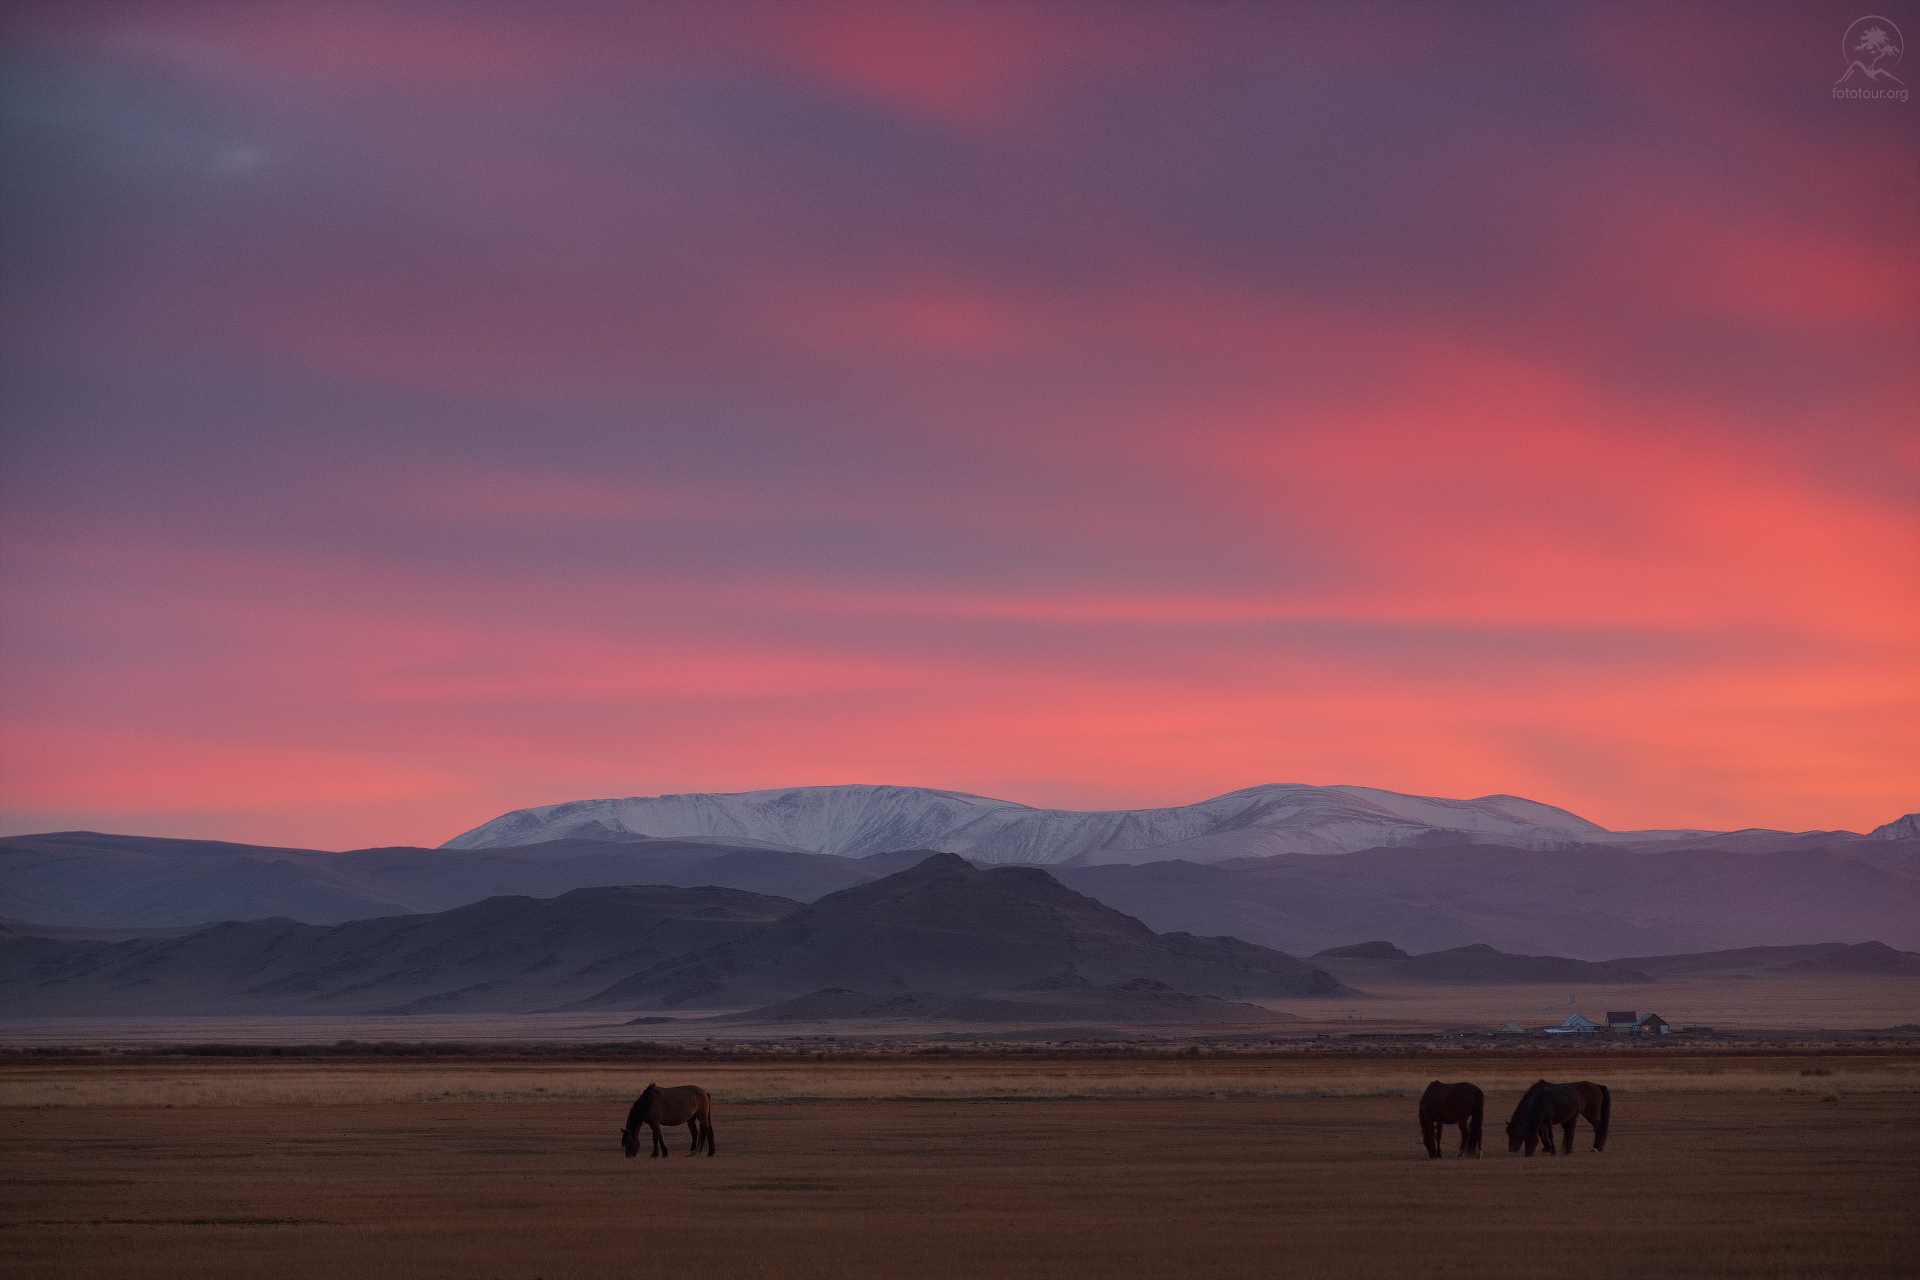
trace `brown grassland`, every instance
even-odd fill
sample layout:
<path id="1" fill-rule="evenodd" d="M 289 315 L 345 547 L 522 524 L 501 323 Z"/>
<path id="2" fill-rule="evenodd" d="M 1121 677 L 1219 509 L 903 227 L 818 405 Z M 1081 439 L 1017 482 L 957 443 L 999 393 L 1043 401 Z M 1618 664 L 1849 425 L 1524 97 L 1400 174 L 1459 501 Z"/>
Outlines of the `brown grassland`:
<path id="1" fill-rule="evenodd" d="M 1856 1277 L 1912 1275 L 1920 1247 L 1920 1054 L 1910 1047 L 1565 1049 L 1530 1046 L 1472 1051 L 1315 1049 L 1087 1054 L 865 1054 L 694 1062 L 75 1061 L 0 1065 L 0 1269 L 21 1277 L 673 1277 L 1469 1276 Z M 1603 1080 L 1616 1091 L 1608 1152 L 1593 1156 L 1584 1124 L 1571 1159 L 1510 1157 L 1500 1131 L 1521 1085 L 1539 1075 Z M 718 1157 L 625 1160 L 616 1143 L 626 1101 L 650 1078 L 704 1084 L 715 1093 Z M 1490 1091 L 1485 1159 L 1428 1161 L 1419 1144 L 1412 1097 L 1430 1078 L 1475 1079 Z"/>

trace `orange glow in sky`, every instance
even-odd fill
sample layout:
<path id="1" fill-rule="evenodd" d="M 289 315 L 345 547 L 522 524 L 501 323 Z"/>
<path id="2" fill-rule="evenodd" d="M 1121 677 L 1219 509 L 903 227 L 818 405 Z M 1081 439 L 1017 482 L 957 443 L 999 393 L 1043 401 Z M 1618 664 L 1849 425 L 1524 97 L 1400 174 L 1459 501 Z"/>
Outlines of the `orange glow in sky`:
<path id="1" fill-rule="evenodd" d="M 1669 5 L 1397 6 L 417 3 L 13 5 L 0 29 L 9 221 L 0 302 L 0 830 L 102 829 L 322 847 L 439 842 L 511 808 L 579 798 L 848 782 L 923 784 L 1072 809 L 1176 805 L 1264 782 L 1349 783 L 1431 795 L 1524 794 L 1614 828 L 1867 829 L 1920 807 L 1920 152 L 1909 104 L 1832 99 L 1838 35 L 1857 13 L 1820 4 L 1726 10 Z M 1675 59 L 1707 30 L 1714 57 Z"/>

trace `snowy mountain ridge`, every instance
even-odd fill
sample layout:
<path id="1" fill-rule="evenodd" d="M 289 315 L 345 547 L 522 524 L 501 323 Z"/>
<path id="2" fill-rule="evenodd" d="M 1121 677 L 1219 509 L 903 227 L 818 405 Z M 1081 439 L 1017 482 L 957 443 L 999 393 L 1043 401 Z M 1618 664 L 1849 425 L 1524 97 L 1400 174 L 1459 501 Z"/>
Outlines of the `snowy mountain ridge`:
<path id="1" fill-rule="evenodd" d="M 1282 853 L 1332 854 L 1407 843 L 1440 831 L 1476 841 L 1532 847 L 1653 837 L 1670 833 L 1618 835 L 1565 810 L 1515 796 L 1495 795 L 1466 800 L 1416 796 L 1363 787 L 1272 784 L 1247 788 L 1191 805 L 1154 809 L 1086 812 L 1041 809 L 993 798 L 927 788 L 863 784 L 579 801 L 514 811 L 445 842 L 452 849 L 494 848 L 566 839 L 678 838 L 773 847 L 857 857 L 907 848 L 954 852 L 981 863 L 1094 864 L 1151 862 L 1178 858 L 1201 863 Z"/>

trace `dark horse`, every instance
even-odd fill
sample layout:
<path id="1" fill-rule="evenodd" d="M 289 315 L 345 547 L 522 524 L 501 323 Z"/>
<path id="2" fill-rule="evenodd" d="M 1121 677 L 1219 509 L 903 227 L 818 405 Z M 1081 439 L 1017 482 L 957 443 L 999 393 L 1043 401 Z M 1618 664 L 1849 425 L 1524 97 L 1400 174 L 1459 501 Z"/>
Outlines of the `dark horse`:
<path id="1" fill-rule="evenodd" d="M 1481 1155 L 1484 1096 L 1479 1087 L 1467 1082 L 1448 1084 L 1436 1080 L 1430 1083 L 1419 1101 L 1419 1117 L 1423 1141 L 1431 1158 L 1442 1158 L 1441 1142 L 1444 1125 L 1457 1124 L 1461 1129 L 1460 1156 L 1477 1158 Z"/>
<path id="2" fill-rule="evenodd" d="M 639 1128 L 643 1123 L 652 1130 L 652 1157 L 669 1156 L 661 1125 L 675 1126 L 686 1123 L 692 1135 L 692 1145 L 687 1155 L 697 1154 L 703 1145 L 711 1157 L 715 1150 L 709 1093 L 697 1086 L 662 1088 L 651 1082 L 633 1105 L 621 1134 L 623 1149 L 629 1158 L 637 1157 L 639 1149 Z"/>
<path id="3" fill-rule="evenodd" d="M 1564 1154 L 1571 1155 L 1575 1126 L 1578 1118 L 1585 1117 L 1594 1129 L 1593 1152 L 1603 1151 L 1607 1140 L 1610 1118 L 1610 1092 L 1606 1086 L 1584 1081 L 1562 1084 L 1552 1084 L 1538 1079 L 1524 1094 L 1507 1126 L 1510 1153 L 1520 1152 L 1524 1144 L 1525 1156 L 1531 1157 L 1539 1143 L 1549 1155 L 1556 1154 L 1552 1126 L 1561 1125 L 1564 1131 Z"/>

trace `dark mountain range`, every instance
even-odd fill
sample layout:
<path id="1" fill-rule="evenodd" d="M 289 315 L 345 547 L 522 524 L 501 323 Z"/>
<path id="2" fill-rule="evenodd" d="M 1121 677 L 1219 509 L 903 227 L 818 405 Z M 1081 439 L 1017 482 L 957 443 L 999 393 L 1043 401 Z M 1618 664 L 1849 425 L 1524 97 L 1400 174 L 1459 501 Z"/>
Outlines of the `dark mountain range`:
<path id="1" fill-rule="evenodd" d="M 1590 984 L 1644 983 L 1654 980 L 1644 973 L 1622 964 L 1586 961 L 1555 956 L 1508 954 L 1482 943 L 1417 955 L 1396 964 L 1394 975 L 1407 980 L 1452 984 L 1499 985 L 1527 983 Z"/>
<path id="2" fill-rule="evenodd" d="M 813 906 L 722 888 L 650 887 L 576 890 L 553 899 L 498 897 L 445 912 L 318 926 L 277 919 L 225 923 L 169 938 L 114 941 L 0 935 L 0 1009 L 9 1014 L 494 1012 L 559 1008 L 737 1007 L 806 995 L 828 986 L 873 993 L 878 1001 L 913 994 L 957 996 L 994 992 L 1036 1019 L 1059 1020 L 1067 1007 L 1099 1006 L 1109 1018 L 1131 1009 L 1162 1021 L 1189 996 L 1318 995 L 1346 991 L 1333 977 L 1292 957 L 1234 939 L 1155 934 L 1137 921 L 1065 888 L 1043 871 L 1018 867 L 981 871 L 953 855 L 936 855 L 903 872 L 830 895 Z M 1195 1005 L 1201 1021 L 1223 1021 L 1215 1005 Z M 1152 985 L 1093 990 L 1140 980 Z"/>
<path id="3" fill-rule="evenodd" d="M 262 1014 L 520 1011 L 548 1008 L 601 991 L 607 985 L 671 957 L 753 931 L 800 908 L 792 901 L 719 888 L 689 889 L 653 887 L 579 889 L 556 898 L 499 897 L 433 915 L 396 916 L 322 927 L 278 919 L 223 923 L 173 938 L 110 942 L 0 935 L 0 1010 L 12 1014 L 238 1013 Z"/>
<path id="4" fill-rule="evenodd" d="M 1909 813 L 1900 818 L 1876 828 L 1868 834 L 1873 838 L 1892 841 L 1920 839 L 1920 813 Z"/>
<path id="5" fill-rule="evenodd" d="M 1483 942 L 1506 952 L 1597 959 L 1746 947 L 1878 940 L 1920 950 L 1920 838 L 1901 836 L 1897 822 L 1875 834 L 1739 832 L 1635 845 L 1576 845 L 1544 850 L 1428 839 L 1409 845 L 1326 856 L 1292 854 L 1203 865 L 1180 861 L 1048 868 L 1063 883 L 1164 931 L 1233 936 L 1297 955 L 1373 937 L 1418 953 Z M 312 923 L 439 911 L 507 893 L 541 897 L 607 884 L 716 885 L 808 902 L 924 860 L 926 850 L 896 851 L 860 858 L 668 839 L 562 840 L 516 848 L 454 849 L 384 848 L 341 853 L 82 833 L 0 839 L 0 916 L 51 926 L 147 930 L 276 916 Z"/>
<path id="6" fill-rule="evenodd" d="M 0 839 L 0 914 L 41 924 L 110 928 L 200 925 L 215 920 L 284 917 L 314 925 L 379 916 L 443 911 L 507 893 L 547 898 L 577 888 L 624 884 L 713 885 L 808 900 L 884 873 L 857 860 L 788 851 L 674 840 L 556 841 L 530 847 L 461 851 L 399 847 L 330 852 L 212 842 L 70 832 Z"/>
<path id="7" fill-rule="evenodd" d="M 1244 997 L 1329 995 L 1345 991 L 1329 974 L 1290 956 L 1232 938 L 1155 933 L 1139 921 L 1067 888 L 1046 871 L 1022 867 L 977 868 L 955 854 L 937 854 L 900 873 L 829 896 L 753 934 L 661 965 L 579 1003 L 578 1007 L 635 1009 L 764 1004 L 836 987 L 863 992 L 969 994 L 1049 983 L 1099 985 L 1148 977 L 1190 994 Z"/>
<path id="8" fill-rule="evenodd" d="M 1310 959 L 1326 960 L 1406 961 L 1412 958 L 1409 953 L 1385 941 L 1372 941 L 1327 949 L 1313 955 Z"/>
<path id="9" fill-rule="evenodd" d="M 1349 983 L 1386 982 L 1421 982 L 1451 985 L 1505 985 L 1543 983 L 1563 985 L 1647 983 L 1655 980 L 1626 962 L 1599 963 L 1554 956 L 1510 954 L 1481 943 L 1413 956 L 1383 940 L 1328 949 L 1310 957 Z"/>
<path id="10" fill-rule="evenodd" d="M 28 937 L 69 941 L 101 941 L 112 942 L 182 936 L 205 926 L 139 927 L 97 927 L 51 924 L 0 918 L 0 938 Z"/>
<path id="11" fill-rule="evenodd" d="M 1230 998 L 1358 994 L 1341 982 L 1622 983 L 1699 974 L 1920 974 L 1920 955 L 1870 943 L 1751 948 L 1700 955 L 1663 955 L 1599 964 L 1550 955 L 1509 954 L 1481 944 L 1411 955 L 1386 940 L 1335 947 L 1307 962 L 1236 938 L 1154 932 L 1140 921 L 1072 890 L 1036 868 L 982 868 L 942 853 L 895 874 L 835 892 L 812 905 L 730 889 L 653 886 L 575 890 L 554 898 L 496 897 L 448 911 L 319 926 L 278 919 L 232 922 L 191 930 L 126 931 L 0 923 L 0 1012 L 6 1015 L 510 1012 L 560 1008 L 657 1009 L 759 1006 L 743 1019 L 764 1022 L 912 1019 L 985 1024 L 1262 1026 L 1285 1020 Z"/>
<path id="12" fill-rule="evenodd" d="M 1879 942 L 1855 944 L 1832 943 L 1801 946 L 1757 947 L 1693 954 L 1628 958 L 1614 962 L 1659 977 L 1747 974 L 1755 975 L 1860 974 L 1920 975 L 1920 954 L 1895 949 Z"/>
<path id="13" fill-rule="evenodd" d="M 1415 953 L 1484 942 L 1503 951 L 1594 959 L 1747 946 L 1876 941 L 1920 949 L 1920 840 L 1838 835 L 1779 836 L 1775 833 L 1734 833 L 1692 843 L 1640 849 L 1584 845 L 1549 851 L 1434 842 L 1327 857 L 1289 855 L 1203 866 L 1182 862 L 1055 869 L 1061 881 L 1159 929 L 1229 934 L 1299 955 L 1363 939 L 1383 939 Z"/>

